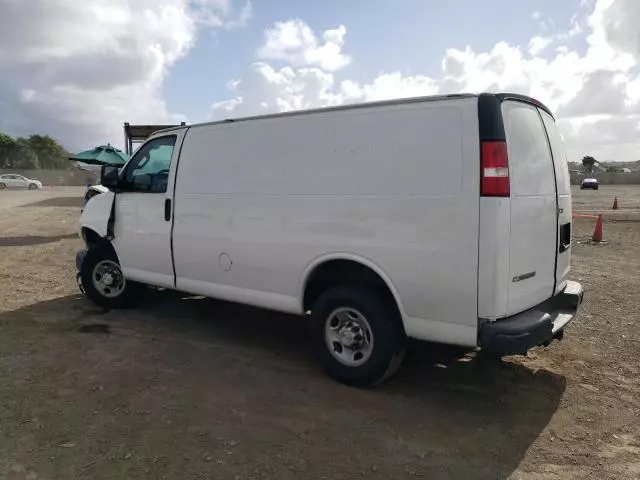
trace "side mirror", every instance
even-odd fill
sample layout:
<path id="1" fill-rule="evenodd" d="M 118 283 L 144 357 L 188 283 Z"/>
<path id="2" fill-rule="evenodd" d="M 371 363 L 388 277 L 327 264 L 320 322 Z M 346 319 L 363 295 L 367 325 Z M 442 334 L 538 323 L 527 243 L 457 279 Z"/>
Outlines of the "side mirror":
<path id="1" fill-rule="evenodd" d="M 112 190 L 116 189 L 120 184 L 119 177 L 119 167 L 112 165 L 103 165 L 101 168 L 101 173 L 100 182 L 103 186 L 108 188 Z"/>

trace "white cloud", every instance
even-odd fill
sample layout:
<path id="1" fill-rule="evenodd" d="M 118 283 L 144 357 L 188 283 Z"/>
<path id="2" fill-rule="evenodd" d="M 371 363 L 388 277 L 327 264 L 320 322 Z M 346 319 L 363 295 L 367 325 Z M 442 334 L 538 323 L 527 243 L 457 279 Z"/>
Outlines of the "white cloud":
<path id="1" fill-rule="evenodd" d="M 217 102 L 212 103 L 212 110 L 218 112 L 225 113 L 223 112 L 229 113 L 234 111 L 243 104 L 244 100 L 243 97 L 237 97 L 228 100 Z"/>
<path id="2" fill-rule="evenodd" d="M 240 6 L 229 0 L 189 0 L 189 7 L 193 14 L 194 19 L 201 24 L 211 27 L 218 27 L 229 29 L 244 26 L 252 16 L 253 12 L 251 1 L 247 0 Z"/>
<path id="3" fill-rule="evenodd" d="M 541 31 L 546 32 L 555 26 L 555 25 L 552 19 L 542 11 L 534 11 L 532 14 L 532 19 L 536 21 L 538 25 L 538 27 Z"/>
<path id="4" fill-rule="evenodd" d="M 347 28 L 341 25 L 318 34 L 299 18 L 276 23 L 265 31 L 263 44 L 257 49 L 257 59 L 242 78 L 231 79 L 227 84 L 230 94 L 212 105 L 210 115 L 217 118 L 411 96 L 468 91 L 513 91 L 534 96 L 556 110 L 571 159 L 588 153 L 604 159 L 637 160 L 640 143 L 640 35 L 636 20 L 640 17 L 640 2 L 633 0 L 584 0 L 582 9 L 573 16 L 564 31 L 540 32 L 522 46 L 500 41 L 485 52 L 469 47 L 443 51 L 441 75 L 406 74 L 395 71 L 382 71 L 368 80 L 357 80 L 347 75 L 351 58 L 345 50 Z M 168 111 L 162 96 L 162 85 L 170 69 L 191 50 L 200 28 L 232 28 L 246 23 L 251 15 L 251 2 L 242 0 L 87 0 L 79 3 L 63 0 L 0 0 L 0 130 L 13 134 L 49 133 L 64 141 L 69 148 L 80 149 L 99 142 L 120 140 L 122 122 L 169 123 L 185 119 Z M 567 41 L 573 37 L 586 39 L 586 49 L 574 50 Z M 552 22 L 541 11 L 533 17 L 548 27 Z M 40 18 L 47 18 L 45 29 Z"/>
<path id="5" fill-rule="evenodd" d="M 182 116 L 168 112 L 162 97 L 161 87 L 167 73 L 177 60 L 185 56 L 193 45 L 198 28 L 213 25 L 228 29 L 235 23 L 246 20 L 251 3 L 238 4 L 225 0 L 86 0 L 82 2 L 63 0 L 0 0 L 0 111 L 0 130 L 15 135 L 46 133 L 58 138 L 70 149 L 77 150 L 108 141 L 118 144 L 122 136 L 122 122 L 169 123 L 185 120 Z"/>
<path id="6" fill-rule="evenodd" d="M 571 19 L 570 21 L 571 27 L 569 31 L 568 33 L 567 31 L 567 37 L 572 37 L 577 35 L 581 33 L 582 31 L 582 27 L 581 25 L 577 14 L 574 14 Z"/>
<path id="7" fill-rule="evenodd" d="M 637 160 L 640 147 L 637 113 L 640 113 L 640 81 L 637 73 L 640 51 L 634 52 L 634 39 L 638 32 L 634 22 L 623 19 L 631 10 L 623 14 L 625 0 L 598 0 L 586 20 L 589 30 L 587 38 L 588 47 L 584 55 L 560 46 L 551 59 L 537 57 L 527 58 L 519 47 L 500 42 L 491 51 L 477 53 L 470 49 L 447 51 L 443 64 L 446 80 L 440 84 L 443 91 L 513 91 L 533 96 L 551 107 L 557 114 L 570 160 L 591 152 L 603 159 Z M 569 33 L 575 34 L 578 22 L 574 16 Z"/>
<path id="8" fill-rule="evenodd" d="M 552 43 L 553 39 L 552 37 L 535 36 L 530 40 L 529 45 L 529 52 L 532 56 L 536 56 L 540 54 L 548 46 Z"/>
<path id="9" fill-rule="evenodd" d="M 607 115 L 590 116 L 570 121 L 560 121 L 560 126 L 568 152 L 569 160 L 578 161 L 585 155 L 591 155 L 602 161 L 631 161 L 638 160 L 638 152 L 640 148 L 640 116 L 636 115 L 619 116 Z"/>
<path id="10" fill-rule="evenodd" d="M 477 52 L 472 48 L 446 50 L 442 62 L 442 76 L 435 78 L 419 75 L 404 75 L 398 72 L 382 72 L 369 82 L 357 82 L 348 78 L 336 79 L 336 63 L 322 62 L 305 53 L 319 48 L 315 33 L 301 19 L 278 23 L 266 32 L 265 43 L 258 53 L 265 60 L 252 65 L 251 81 L 236 86 L 236 95 L 231 101 L 214 103 L 211 113 L 212 117 L 233 116 L 410 96 L 444 93 L 491 91 L 511 91 L 532 96 L 543 102 L 556 112 L 570 161 L 589 153 L 603 159 L 636 160 L 640 149 L 640 33 L 634 21 L 640 17 L 640 3 L 630 0 L 591 0 L 584 3 L 582 11 L 572 17 L 565 31 L 552 36 L 535 35 L 526 47 L 499 41 L 490 51 Z M 579 52 L 561 44 L 552 50 L 551 45 L 581 34 L 586 36 L 587 48 L 585 52 Z M 328 39 L 325 32 L 325 42 L 333 41 L 339 47 L 336 51 L 342 57 L 346 28 L 342 27 L 335 39 Z M 287 61 L 291 65 L 276 69 L 266 62 L 274 59 Z M 545 15 L 538 11 L 533 17 L 541 21 Z M 542 51 L 550 52 L 544 58 L 539 55 Z"/>
<path id="11" fill-rule="evenodd" d="M 404 76 L 398 72 L 393 73 L 387 73 L 378 75 L 370 84 L 360 85 L 352 81 L 346 80 L 341 83 L 341 89 L 342 97 L 346 102 L 365 101 L 373 101 L 431 95 L 438 93 L 439 88 L 437 82 L 433 79 L 426 76 L 419 75 L 411 76 Z"/>
<path id="12" fill-rule="evenodd" d="M 577 53 L 572 51 L 561 51 L 551 60 L 536 57 L 528 58 L 519 47 L 500 42 L 491 51 L 477 53 L 468 47 L 464 50 L 451 49 L 446 52 L 443 62 L 444 80 L 441 85 L 446 94 L 458 91 L 513 91 L 534 96 L 554 109 L 570 100 L 582 84 L 581 59 Z"/>
<path id="13" fill-rule="evenodd" d="M 266 30 L 264 43 L 258 50 L 258 56 L 263 59 L 284 60 L 295 66 L 303 65 L 316 66 L 329 71 L 333 71 L 350 64 L 350 58 L 342 52 L 347 28 L 341 25 L 337 28 L 325 31 L 323 35 L 323 43 L 321 43 L 308 25 L 299 19 L 294 19 L 284 22 L 276 22 L 272 28 Z"/>
<path id="14" fill-rule="evenodd" d="M 225 101 L 217 102 L 212 105 L 211 118 L 219 118 L 295 110 L 339 104 L 344 102 L 343 96 L 331 92 L 334 85 L 334 78 L 332 73 L 324 71 L 316 67 L 304 67 L 296 69 L 289 67 L 276 69 L 264 62 L 256 62 L 251 66 L 249 75 L 242 81 L 240 95 Z"/>
<path id="15" fill-rule="evenodd" d="M 362 84 L 349 80 L 344 80 L 338 86 L 332 73 L 323 71 L 316 67 L 304 67 L 296 69 L 287 66 L 278 70 L 263 62 L 252 64 L 250 76 L 243 82 L 242 94 L 231 99 L 214 103 L 211 108 L 210 118 L 224 118 L 323 107 L 351 103 L 436 94 L 439 88 L 434 80 L 425 76 L 403 76 L 399 73 L 381 74 L 368 84 Z"/>
<path id="16" fill-rule="evenodd" d="M 591 25 L 594 30 L 594 35 L 598 37 L 598 40 L 603 41 L 611 45 L 611 47 L 625 53 L 632 55 L 637 59 L 640 55 L 640 30 L 637 25 L 640 20 L 640 2 L 633 0 L 600 0 L 596 3 L 594 12 L 591 18 Z"/>
<path id="17" fill-rule="evenodd" d="M 233 92 L 237 90 L 242 81 L 241 79 L 232 78 L 225 85 L 228 90 Z"/>
<path id="18" fill-rule="evenodd" d="M 569 103 L 561 107 L 556 114 L 563 118 L 578 118 L 595 115 L 623 115 L 627 109 L 627 91 L 628 77 L 622 73 L 606 70 L 597 70 L 588 74 L 585 78 L 581 89 Z"/>
<path id="19" fill-rule="evenodd" d="M 229 90 L 239 94 L 228 100 L 215 102 L 211 107 L 210 118 L 219 118 L 320 107 L 349 103 L 434 94 L 439 90 L 435 80 L 423 75 L 404 76 L 398 72 L 380 74 L 369 83 L 362 84 L 351 80 L 336 82 L 333 72 L 348 62 L 349 58 L 341 52 L 347 30 L 344 26 L 325 31 L 323 35 L 324 44 L 320 45 L 315 34 L 308 25 L 300 20 L 292 20 L 285 22 L 278 22 L 265 32 L 265 43 L 258 49 L 258 55 L 266 60 L 286 60 L 292 65 L 277 69 L 264 61 L 254 62 L 247 77 L 241 81 L 234 79 L 227 84 Z"/>

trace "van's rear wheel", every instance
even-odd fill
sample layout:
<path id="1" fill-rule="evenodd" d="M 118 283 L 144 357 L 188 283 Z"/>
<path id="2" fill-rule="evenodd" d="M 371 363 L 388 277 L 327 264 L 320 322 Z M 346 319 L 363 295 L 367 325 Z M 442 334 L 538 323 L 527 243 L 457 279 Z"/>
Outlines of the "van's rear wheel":
<path id="1" fill-rule="evenodd" d="M 85 293 L 91 301 L 102 308 L 111 309 L 124 308 L 132 306 L 139 300 L 142 292 L 142 285 L 136 282 L 130 281 L 124 277 L 118 259 L 110 245 L 106 244 L 89 247 L 80 269 L 80 279 Z"/>
<path id="2" fill-rule="evenodd" d="M 312 310 L 313 343 L 318 358 L 327 373 L 333 378 L 345 384 L 360 387 L 373 386 L 385 380 L 396 371 L 402 360 L 405 348 L 405 337 L 397 309 L 393 304 L 375 290 L 371 291 L 361 288 L 346 286 L 339 286 L 330 289 L 320 296 Z"/>

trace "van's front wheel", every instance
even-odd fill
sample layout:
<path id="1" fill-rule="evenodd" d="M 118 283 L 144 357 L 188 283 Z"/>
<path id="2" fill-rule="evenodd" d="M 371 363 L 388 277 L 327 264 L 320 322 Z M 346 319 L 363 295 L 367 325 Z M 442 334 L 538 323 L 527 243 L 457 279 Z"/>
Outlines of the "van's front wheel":
<path id="1" fill-rule="evenodd" d="M 330 289 L 321 296 L 313 307 L 312 314 L 313 342 L 319 360 L 327 373 L 333 378 L 345 384 L 360 387 L 372 386 L 383 381 L 392 375 L 401 363 L 405 348 L 405 337 L 397 309 L 393 304 L 377 292 L 349 286 L 339 286 Z"/>
<path id="2" fill-rule="evenodd" d="M 80 279 L 85 293 L 91 301 L 102 308 L 113 309 L 130 307 L 139 299 L 142 292 L 142 285 L 136 282 L 128 281 L 123 274 L 118 259 L 110 245 L 103 244 L 90 247 L 83 260 L 80 270 Z"/>

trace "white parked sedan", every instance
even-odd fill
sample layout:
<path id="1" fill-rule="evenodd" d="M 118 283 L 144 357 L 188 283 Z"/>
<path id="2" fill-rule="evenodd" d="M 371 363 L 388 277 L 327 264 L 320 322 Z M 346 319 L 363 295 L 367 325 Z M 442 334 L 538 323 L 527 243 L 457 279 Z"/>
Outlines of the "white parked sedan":
<path id="1" fill-rule="evenodd" d="M 42 182 L 38 180 L 34 179 L 30 179 L 20 175 L 14 174 L 5 174 L 0 176 L 0 189 L 11 188 L 25 188 L 30 190 L 41 189 L 42 187 Z"/>

